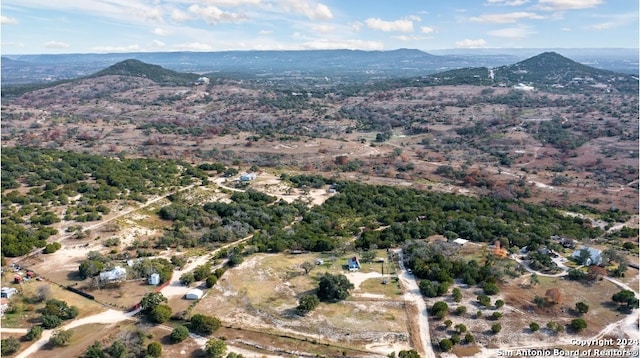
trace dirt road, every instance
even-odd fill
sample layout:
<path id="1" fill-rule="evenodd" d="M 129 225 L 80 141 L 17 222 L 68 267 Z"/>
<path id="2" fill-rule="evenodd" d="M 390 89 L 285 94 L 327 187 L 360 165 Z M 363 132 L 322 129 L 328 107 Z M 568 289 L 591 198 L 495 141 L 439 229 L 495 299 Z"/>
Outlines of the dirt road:
<path id="1" fill-rule="evenodd" d="M 129 319 L 135 319 L 132 317 L 140 311 L 138 310 L 126 313 L 124 312 L 110 309 L 99 314 L 82 318 L 82 319 L 75 320 L 59 328 L 62 330 L 66 330 L 78 327 L 83 325 L 95 323 L 102 324 L 113 324 Z M 52 335 L 55 330 L 45 330 L 39 340 L 35 342 L 25 350 L 17 355 L 16 358 L 26 358 L 40 349 L 47 344 Z"/>
<path id="2" fill-rule="evenodd" d="M 419 336 L 422 347 L 415 347 L 420 355 L 427 358 L 435 358 L 436 356 L 431 343 L 431 338 L 426 304 L 423 298 L 414 275 L 406 271 L 404 267 L 402 252 L 401 250 L 397 250 L 399 260 L 399 264 L 401 272 L 399 278 L 405 290 L 404 298 L 406 303 L 415 305 L 420 313 L 419 317 L 409 317 L 410 320 L 416 320 L 419 328 Z"/>

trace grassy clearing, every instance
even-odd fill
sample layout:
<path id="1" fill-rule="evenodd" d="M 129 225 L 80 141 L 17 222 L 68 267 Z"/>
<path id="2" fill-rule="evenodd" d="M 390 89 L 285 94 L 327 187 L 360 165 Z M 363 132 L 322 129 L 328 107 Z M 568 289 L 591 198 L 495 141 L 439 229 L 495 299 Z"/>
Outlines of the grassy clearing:
<path id="1" fill-rule="evenodd" d="M 316 291 L 318 278 L 326 272 L 333 273 L 346 273 L 343 268 L 351 254 L 332 260 L 330 255 L 310 254 L 295 255 L 256 255 L 237 268 L 228 270 L 204 299 L 199 302 L 192 312 L 214 315 L 220 318 L 224 325 L 243 330 L 259 330 L 270 335 L 283 335 L 311 341 L 319 336 L 324 337 L 322 342 L 331 346 L 352 347 L 386 339 L 392 335 L 394 340 L 404 336 L 406 340 L 408 322 L 406 312 L 399 288 L 393 281 L 386 285 L 382 284 L 380 278 L 365 280 L 360 288 L 352 292 L 352 296 L 345 301 L 334 303 L 322 303 L 313 311 L 304 316 L 300 315 L 296 308 L 299 296 Z M 380 269 L 380 263 L 363 264 L 363 273 L 371 272 L 367 269 Z M 303 262 L 314 262 L 313 268 L 307 275 L 301 267 Z M 297 342 L 281 342 L 287 351 L 292 348 L 291 344 L 301 344 Z M 314 265 L 317 258 L 325 259 L 323 265 Z M 305 348 L 305 352 L 316 352 Z"/>
<path id="2" fill-rule="evenodd" d="M 78 307 L 79 311 L 78 318 L 89 316 L 106 310 L 106 308 L 98 303 L 83 297 L 54 284 L 44 281 L 37 281 L 33 280 L 14 286 L 19 290 L 19 294 L 15 295 L 10 299 L 9 306 L 13 307 L 17 310 L 12 313 L 8 312 L 3 316 L 2 323 L 2 327 L 15 328 L 28 328 L 35 324 L 39 324 L 41 315 L 38 311 L 45 306 L 45 301 L 39 302 L 35 299 L 37 290 L 41 286 L 47 286 L 49 291 L 48 300 L 53 298 L 67 302 L 68 305 Z"/>
<path id="3" fill-rule="evenodd" d="M 382 279 L 369 279 L 364 281 L 360 286 L 359 292 L 365 292 L 370 294 L 379 295 L 383 295 L 387 299 L 393 300 L 397 300 L 401 301 L 403 293 L 395 279 L 388 279 L 388 283 L 384 284 L 382 283 Z"/>

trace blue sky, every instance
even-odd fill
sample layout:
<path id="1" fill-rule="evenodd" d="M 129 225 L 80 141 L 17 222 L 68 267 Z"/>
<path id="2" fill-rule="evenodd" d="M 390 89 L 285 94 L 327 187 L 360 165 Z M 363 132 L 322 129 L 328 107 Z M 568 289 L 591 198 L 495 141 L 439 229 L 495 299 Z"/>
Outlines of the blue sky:
<path id="1" fill-rule="evenodd" d="M 638 47 L 638 1 L 632 0 L 314 0 L 1 0 L 1 51 L 5 54 L 88 53 L 156 51 L 292 50 L 329 49 L 391 50 L 401 48 L 413 48 L 422 50 L 464 48 L 565 48 Z"/>

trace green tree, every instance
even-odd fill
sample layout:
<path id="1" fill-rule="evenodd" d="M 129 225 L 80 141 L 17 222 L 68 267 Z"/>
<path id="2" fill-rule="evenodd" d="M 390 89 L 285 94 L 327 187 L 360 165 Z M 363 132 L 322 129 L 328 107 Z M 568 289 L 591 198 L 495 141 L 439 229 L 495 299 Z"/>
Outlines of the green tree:
<path id="1" fill-rule="evenodd" d="M 91 277 L 97 276 L 104 268 L 103 262 L 95 260 L 85 260 L 80 264 L 79 269 L 80 276 L 84 279 Z"/>
<path id="2" fill-rule="evenodd" d="M 32 326 L 29 330 L 25 336 L 25 340 L 30 341 L 36 340 L 40 338 L 42 335 L 43 330 L 42 326 Z"/>
<path id="3" fill-rule="evenodd" d="M 470 333 L 466 333 L 465 338 L 464 338 L 466 343 L 470 344 L 475 342 L 475 337 Z"/>
<path id="4" fill-rule="evenodd" d="M 431 314 L 438 319 L 443 319 L 446 315 L 448 312 L 448 306 L 446 302 L 440 301 L 434 304 L 431 309 Z"/>
<path id="5" fill-rule="evenodd" d="M 205 335 L 210 335 L 221 327 L 221 323 L 219 319 L 215 317 L 200 314 L 196 314 L 191 317 L 190 324 L 190 329 L 198 334 Z"/>
<path id="6" fill-rule="evenodd" d="M 150 318 L 152 322 L 160 324 L 165 322 L 169 320 L 172 314 L 172 310 L 170 306 L 163 304 L 159 304 L 153 308 L 149 314 L 149 318 Z"/>
<path id="7" fill-rule="evenodd" d="M 499 299 L 495 301 L 495 305 L 497 309 L 498 309 L 504 306 L 505 302 L 503 300 Z"/>
<path id="8" fill-rule="evenodd" d="M 613 301 L 619 304 L 623 304 L 625 308 L 629 309 L 638 308 L 639 301 L 635 296 L 635 292 L 628 290 L 622 290 L 612 296 Z"/>
<path id="9" fill-rule="evenodd" d="M 589 305 L 586 303 L 582 301 L 580 301 L 575 304 L 576 311 L 580 313 L 580 314 L 584 314 L 588 312 L 589 310 Z"/>
<path id="10" fill-rule="evenodd" d="M 106 349 L 106 351 L 109 355 L 110 357 L 115 358 L 125 358 L 128 352 L 128 348 L 127 347 L 122 340 L 118 339 L 113 342 L 111 346 Z"/>
<path id="11" fill-rule="evenodd" d="M 205 351 L 209 357 L 214 358 L 222 358 L 226 352 L 227 346 L 225 342 L 219 339 L 214 338 L 206 341 Z"/>
<path id="12" fill-rule="evenodd" d="M 312 294 L 308 294 L 310 295 L 305 295 L 300 298 L 298 307 L 296 308 L 303 314 L 305 314 L 309 312 L 314 310 L 320 303 L 319 299 L 316 295 Z"/>
<path id="13" fill-rule="evenodd" d="M 214 286 L 217 282 L 218 278 L 217 276 L 212 274 L 207 277 L 205 283 L 207 288 L 210 288 Z"/>
<path id="14" fill-rule="evenodd" d="M 147 352 L 148 356 L 155 357 L 160 357 L 162 354 L 162 346 L 160 343 L 156 342 L 152 342 L 148 344 L 147 348 Z"/>
<path id="15" fill-rule="evenodd" d="M 20 350 L 20 346 L 21 346 L 20 342 L 17 338 L 13 337 L 9 337 L 0 340 L 0 355 L 3 356 L 7 356 L 12 354 L 15 353 Z"/>
<path id="16" fill-rule="evenodd" d="M 189 336 L 189 331 L 187 327 L 183 326 L 177 326 L 177 327 L 173 329 L 170 335 L 170 338 L 172 342 L 177 343 L 181 342 L 188 338 Z"/>
<path id="17" fill-rule="evenodd" d="M 347 298 L 349 294 L 349 290 L 354 288 L 354 285 L 349 281 L 347 277 L 341 274 L 333 275 L 329 273 L 325 273 L 320 279 L 317 294 L 318 298 L 323 301 L 334 301 L 343 300 Z"/>
<path id="18" fill-rule="evenodd" d="M 69 343 L 73 334 L 73 331 L 69 330 L 56 330 L 52 335 L 49 340 L 49 343 L 56 347 L 64 346 Z"/>
<path id="19" fill-rule="evenodd" d="M 484 295 L 481 295 L 477 296 L 477 301 L 483 306 L 487 307 L 491 304 L 491 300 L 489 296 L 482 294 Z"/>
<path id="20" fill-rule="evenodd" d="M 461 302 L 462 296 L 461 290 L 458 288 L 454 288 L 452 291 L 452 296 L 455 302 Z"/>
<path id="21" fill-rule="evenodd" d="M 491 326 L 491 331 L 495 334 L 496 334 L 500 332 L 502 328 L 501 324 L 497 323 L 496 323 Z"/>
<path id="22" fill-rule="evenodd" d="M 152 311 L 156 306 L 162 303 L 168 303 L 167 298 L 160 292 L 149 292 L 144 295 L 141 301 L 141 307 L 143 312 L 148 313 Z"/>
<path id="23" fill-rule="evenodd" d="M 414 350 L 401 350 L 398 354 L 398 358 L 420 358 L 420 356 L 418 352 Z"/>
<path id="24" fill-rule="evenodd" d="M 539 324 L 535 322 L 531 322 L 533 323 L 530 323 L 529 327 L 532 332 L 535 332 L 539 330 L 540 328 Z"/>
<path id="25" fill-rule="evenodd" d="M 62 318 L 61 320 L 58 316 L 52 315 L 43 315 L 42 318 L 42 326 L 46 329 L 51 329 L 60 326 L 62 323 Z"/>
<path id="26" fill-rule="evenodd" d="M 468 330 L 467 329 L 466 325 L 462 324 L 458 324 L 454 327 L 458 333 L 464 333 Z"/>
<path id="27" fill-rule="evenodd" d="M 69 306 L 65 301 L 55 299 L 51 299 L 46 302 L 45 306 L 42 310 L 42 315 L 52 315 L 58 317 L 63 320 L 73 319 L 77 316 L 79 312 L 77 307 L 73 306 Z"/>
<path id="28" fill-rule="evenodd" d="M 185 286 L 190 286 L 195 280 L 194 274 L 190 272 L 186 272 L 181 275 L 179 279 L 179 282 Z"/>
<path id="29" fill-rule="evenodd" d="M 570 326 L 575 332 L 579 332 L 587 328 L 587 324 L 585 320 L 581 318 L 576 318 L 571 321 Z"/>
<path id="30" fill-rule="evenodd" d="M 462 306 L 458 306 L 455 310 L 456 315 L 460 316 L 464 315 L 467 311 L 467 308 L 468 307 L 460 305 Z"/>
<path id="31" fill-rule="evenodd" d="M 452 321 L 448 319 L 449 320 L 446 320 L 443 322 L 445 326 L 447 329 L 451 327 L 453 323 Z"/>
<path id="32" fill-rule="evenodd" d="M 201 281 L 205 279 L 211 274 L 211 264 L 209 263 L 205 263 L 207 264 L 201 265 L 195 268 L 193 272 L 193 273 L 195 281 Z"/>
<path id="33" fill-rule="evenodd" d="M 494 295 L 498 293 L 499 292 L 499 288 L 498 287 L 495 283 L 491 282 L 485 282 L 483 285 L 483 292 L 487 295 Z"/>
<path id="34" fill-rule="evenodd" d="M 447 338 L 444 338 L 446 339 L 443 339 L 439 342 L 439 346 L 442 351 L 445 352 L 450 351 L 453 346 L 453 344 L 451 340 Z"/>
<path id="35" fill-rule="evenodd" d="M 105 358 L 105 354 L 100 343 L 101 342 L 96 341 L 90 346 L 89 346 L 83 357 L 84 358 Z"/>

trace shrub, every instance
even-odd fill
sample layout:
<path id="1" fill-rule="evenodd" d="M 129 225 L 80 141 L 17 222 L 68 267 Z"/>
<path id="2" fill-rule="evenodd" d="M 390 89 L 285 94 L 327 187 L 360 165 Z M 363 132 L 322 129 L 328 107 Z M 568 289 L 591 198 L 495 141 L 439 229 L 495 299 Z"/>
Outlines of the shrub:
<path id="1" fill-rule="evenodd" d="M 170 338 L 172 342 L 177 343 L 184 341 L 185 339 L 189 337 L 189 331 L 187 327 L 183 326 L 179 326 L 175 328 L 174 328 L 171 334 L 170 333 Z"/>
<path id="2" fill-rule="evenodd" d="M 491 326 L 491 331 L 496 334 L 500 332 L 502 328 L 502 326 L 498 323 L 496 323 Z"/>
<path id="3" fill-rule="evenodd" d="M 151 342 L 147 347 L 147 352 L 148 356 L 155 357 L 160 357 L 162 354 L 162 347 L 160 343 L 156 342 Z"/>
<path id="4" fill-rule="evenodd" d="M 221 323 L 219 319 L 215 317 L 200 314 L 196 314 L 191 317 L 190 324 L 190 329 L 196 333 L 203 335 L 210 335 L 221 327 Z"/>
<path id="5" fill-rule="evenodd" d="M 530 323 L 529 327 L 533 333 L 534 332 L 535 332 L 539 330 L 540 328 L 539 324 L 535 322 L 531 322 L 533 323 Z"/>
<path id="6" fill-rule="evenodd" d="M 24 338 L 28 341 L 31 341 L 39 339 L 42 335 L 43 330 L 42 326 L 32 326 L 27 333 Z"/>
<path id="7" fill-rule="evenodd" d="M 450 351 L 453 346 L 453 344 L 451 340 L 447 338 L 444 338 L 446 339 L 443 339 L 439 342 L 439 346 L 442 351 L 445 352 Z"/>
<path id="8" fill-rule="evenodd" d="M 172 310 L 170 306 L 164 304 L 160 304 L 160 305 L 155 306 L 149 314 L 149 318 L 150 318 L 152 322 L 160 324 L 165 322 L 169 320 L 172 314 Z"/>
<path id="9" fill-rule="evenodd" d="M 316 295 L 310 294 L 311 295 L 306 295 L 301 297 L 297 308 L 300 312 L 304 314 L 313 310 L 319 305 L 320 301 L 318 297 Z"/>
<path id="10" fill-rule="evenodd" d="M 213 287 L 217 282 L 217 276 L 213 275 L 209 275 L 206 279 L 206 287 L 209 288 Z"/>
<path id="11" fill-rule="evenodd" d="M 0 355 L 5 356 L 10 355 L 20 350 L 20 342 L 17 338 L 13 337 L 9 337 L 0 341 Z"/>
<path id="12" fill-rule="evenodd" d="M 579 332 L 587 328 L 587 324 L 585 320 L 581 318 L 575 318 L 577 319 L 573 319 L 570 324 L 571 327 L 574 331 Z"/>

